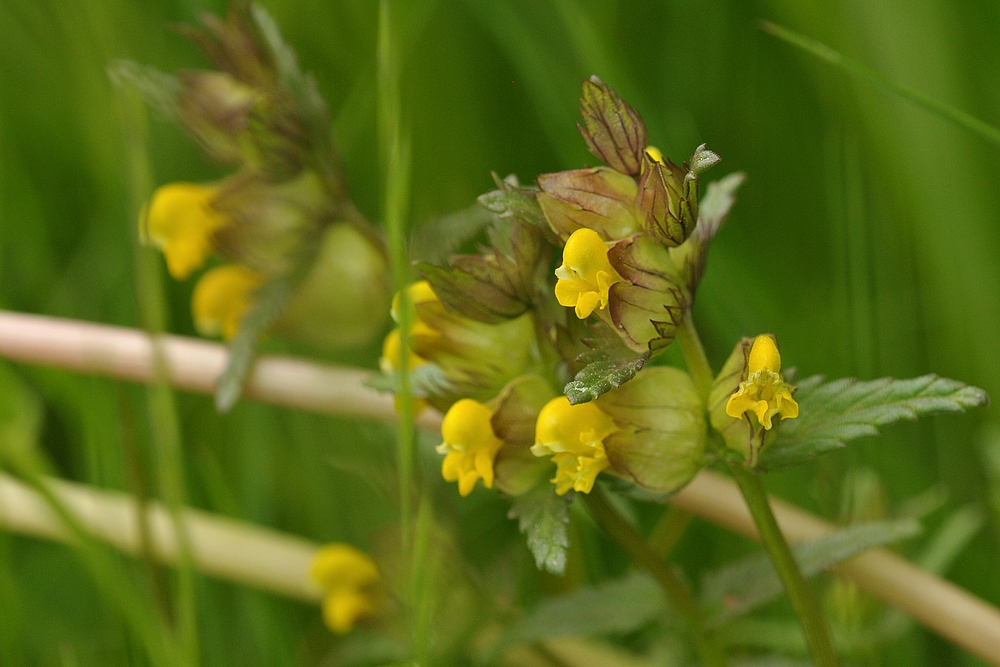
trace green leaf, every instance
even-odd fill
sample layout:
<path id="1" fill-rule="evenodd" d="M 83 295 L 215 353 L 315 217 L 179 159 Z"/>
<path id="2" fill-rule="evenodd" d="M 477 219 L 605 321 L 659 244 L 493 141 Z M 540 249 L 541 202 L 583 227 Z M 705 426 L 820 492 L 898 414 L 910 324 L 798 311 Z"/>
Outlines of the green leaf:
<path id="1" fill-rule="evenodd" d="M 639 113 L 618 96 L 616 92 L 595 75 L 583 83 L 581 103 L 582 126 L 578 124 L 578 128 L 592 154 L 617 171 L 632 175 L 639 174 L 642 162 L 643 152 L 648 143 L 647 129 Z"/>
<path id="2" fill-rule="evenodd" d="M 489 230 L 491 246 L 479 254 L 469 255 L 454 255 L 449 259 L 450 269 L 422 263 L 416 268 L 427 279 L 442 302 L 451 310 L 465 317 L 488 324 L 498 324 L 522 315 L 533 305 L 541 271 L 547 264 L 549 246 L 544 241 L 538 229 L 514 219 L 501 222 Z"/>
<path id="3" fill-rule="evenodd" d="M 440 263 L 446 260 L 449 255 L 481 232 L 495 218 L 493 213 L 477 203 L 445 216 L 434 218 L 423 223 L 412 232 L 409 248 L 411 257 L 430 263 Z"/>
<path id="4" fill-rule="evenodd" d="M 802 382 L 795 397 L 799 404 L 799 418 L 782 422 L 774 443 L 763 452 L 761 465 L 765 468 L 779 468 L 797 464 L 824 453 L 844 447 L 848 441 L 879 434 L 878 428 L 901 420 L 915 420 L 919 415 L 952 412 L 962 412 L 969 408 L 988 404 L 988 396 L 984 390 L 935 375 L 903 380 L 885 378 L 864 382 L 849 378 L 821 384 L 823 378 L 813 377 Z"/>
<path id="5" fill-rule="evenodd" d="M 581 354 L 577 360 L 585 365 L 576 375 L 573 381 L 565 385 L 564 392 L 571 404 L 585 403 L 592 400 L 632 379 L 650 357 L 650 352 L 637 353 L 624 345 L 616 333 L 607 325 L 602 323 L 591 326 L 593 338 L 584 341 L 591 349 Z"/>
<path id="6" fill-rule="evenodd" d="M 702 605 L 713 614 L 709 625 L 721 625 L 779 597 L 784 588 L 768 556 L 761 554 L 749 557 L 705 577 L 702 593 Z M 813 576 L 836 564 L 868 550 L 914 536 L 921 531 L 919 524 L 913 519 L 856 524 L 815 541 L 795 546 L 792 550 L 804 576 Z"/>
<path id="7" fill-rule="evenodd" d="M 567 526 L 569 522 L 568 503 L 573 494 L 559 496 L 555 493 L 554 486 L 546 482 L 525 495 L 518 497 L 509 510 L 508 519 L 518 519 L 520 531 L 526 535 L 528 548 L 534 555 L 537 567 L 553 574 L 562 575 L 565 570 L 567 550 L 569 545 Z"/>
<path id="8" fill-rule="evenodd" d="M 534 643 L 551 638 L 605 634 L 625 634 L 639 629 L 666 613 L 667 607 L 662 590 L 648 574 L 637 572 L 618 580 L 608 581 L 592 587 L 581 587 L 565 595 L 544 600 L 533 610 L 512 626 L 489 647 L 487 662 L 513 645 Z"/>
<path id="9" fill-rule="evenodd" d="M 498 189 L 484 194 L 478 197 L 479 204 L 502 219 L 513 218 L 532 226 L 542 229 L 552 243 L 557 244 L 558 240 L 544 216 L 537 200 L 538 189 L 521 187 L 516 176 L 512 174 L 501 180 L 493 171 L 492 176 Z"/>
<path id="10" fill-rule="evenodd" d="M 294 282 L 287 277 L 276 277 L 268 282 L 257 292 L 255 304 L 242 321 L 238 333 L 229 345 L 229 355 L 226 367 L 219 379 L 215 396 L 216 409 L 222 413 L 228 412 L 241 396 L 245 382 L 251 368 L 258 341 L 261 335 L 274 324 L 281 315 L 294 290 Z"/>

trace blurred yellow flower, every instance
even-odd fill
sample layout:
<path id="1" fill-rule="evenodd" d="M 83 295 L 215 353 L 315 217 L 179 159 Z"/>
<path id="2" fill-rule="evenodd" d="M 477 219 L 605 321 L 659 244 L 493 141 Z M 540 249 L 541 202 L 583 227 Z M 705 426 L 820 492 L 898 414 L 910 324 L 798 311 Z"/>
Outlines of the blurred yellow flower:
<path id="1" fill-rule="evenodd" d="M 441 429 L 443 441 L 437 448 L 437 452 L 446 456 L 442 464 L 442 475 L 445 481 L 458 481 L 460 495 L 464 497 L 471 493 L 477 481 L 482 478 L 485 488 L 492 488 L 494 480 L 494 460 L 503 443 L 493 432 L 491 422 L 493 412 L 483 404 L 471 399 L 461 399 L 450 408 L 444 418 Z"/>
<path id="2" fill-rule="evenodd" d="M 598 233 L 588 228 L 582 228 L 575 231 L 568 239 L 563 251 L 563 264 L 554 271 L 558 279 L 555 289 L 555 295 L 561 306 L 574 307 L 577 318 L 586 319 L 596 308 L 605 309 L 608 304 L 610 286 L 623 279 L 611 265 L 608 259 L 608 248 Z"/>
<path id="3" fill-rule="evenodd" d="M 310 575 L 326 593 L 322 606 L 324 621 L 333 632 L 343 634 L 351 631 L 359 618 L 376 614 L 376 599 L 373 589 L 380 579 L 377 567 L 370 557 L 354 547 L 344 544 L 329 544 L 320 549 L 312 562 Z"/>
<path id="4" fill-rule="evenodd" d="M 171 276 L 178 280 L 184 279 L 203 265 L 213 248 L 213 234 L 228 223 L 227 219 L 212 208 L 211 203 L 216 194 L 216 188 L 200 184 L 186 183 L 172 183 L 158 188 L 142 215 L 141 227 L 142 235 L 162 250 Z"/>
<path id="5" fill-rule="evenodd" d="M 571 405 L 564 395 L 548 401 L 539 414 L 536 424 L 536 444 L 530 449 L 535 456 L 550 456 L 557 467 L 556 476 L 551 480 L 556 486 L 556 493 L 562 495 L 571 489 L 587 493 L 591 491 L 597 475 L 609 466 L 603 441 L 607 437 L 619 430 L 612 419 L 593 402 Z"/>
<path id="6" fill-rule="evenodd" d="M 209 270 L 203 275 L 195 286 L 192 298 L 192 310 L 195 327 L 201 335 L 208 336 L 220 335 L 226 340 L 232 339 L 236 334 L 243 318 L 253 302 L 255 293 L 262 283 L 263 276 L 241 265 L 226 265 Z"/>
<path id="7" fill-rule="evenodd" d="M 761 335 L 755 339 L 749 356 L 746 380 L 740 383 L 737 392 L 730 396 L 726 406 L 726 412 L 730 417 L 739 418 L 748 410 L 753 412 L 767 431 L 772 428 L 772 419 L 777 414 L 783 419 L 797 418 L 799 409 L 797 403 L 792 397 L 791 391 L 784 382 L 780 374 L 781 361 L 780 354 L 773 338 L 768 335 Z"/>

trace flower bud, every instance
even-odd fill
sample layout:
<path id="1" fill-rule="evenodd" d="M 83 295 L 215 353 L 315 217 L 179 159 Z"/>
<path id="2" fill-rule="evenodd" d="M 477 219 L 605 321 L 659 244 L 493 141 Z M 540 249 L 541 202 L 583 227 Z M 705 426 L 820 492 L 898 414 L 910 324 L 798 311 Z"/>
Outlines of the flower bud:
<path id="1" fill-rule="evenodd" d="M 615 422 L 616 430 L 604 438 L 604 446 L 612 472 L 653 493 L 671 493 L 680 489 L 704 466 L 707 435 L 704 407 L 692 380 L 687 373 L 671 367 L 657 366 L 644 368 L 629 382 L 604 394 L 595 401 L 597 406 Z"/>
<path id="2" fill-rule="evenodd" d="M 141 214 L 140 229 L 142 238 L 160 248 L 164 255 L 170 275 L 177 280 L 183 280 L 203 265 L 213 250 L 215 234 L 230 223 L 229 218 L 214 205 L 218 193 L 216 187 L 190 183 L 173 183 L 159 187 Z"/>
<path id="3" fill-rule="evenodd" d="M 226 164 L 238 164 L 244 157 L 248 135 L 248 117 L 259 95 L 254 89 L 238 81 L 227 73 L 214 71 L 192 71 L 181 73 L 178 78 L 181 86 L 175 97 L 177 111 L 180 121 L 212 158 Z"/>
<path id="4" fill-rule="evenodd" d="M 201 277 L 195 287 L 192 297 L 192 313 L 195 326 L 199 334 L 207 337 L 220 336 L 226 341 L 235 337 L 244 316 L 251 307 L 256 290 L 262 285 L 263 276 L 241 265 L 226 265 L 209 270 Z"/>
<path id="5" fill-rule="evenodd" d="M 318 255 L 311 270 L 296 290 L 276 326 L 277 332 L 321 349 L 338 349 L 364 344 L 384 330 L 390 301 L 387 264 L 381 247 L 374 239 L 349 223 L 336 223 L 325 229 Z"/>
<path id="6" fill-rule="evenodd" d="M 696 223 L 696 216 L 691 212 L 690 204 L 684 196 L 685 172 L 670 160 L 664 161 L 659 151 L 653 147 L 648 147 L 643 155 L 642 172 L 638 186 L 637 206 L 642 217 L 644 231 L 658 242 L 668 247 L 677 246 L 684 242 L 693 230 Z"/>
<path id="7" fill-rule="evenodd" d="M 310 570 L 311 578 L 326 592 L 322 606 L 324 622 L 334 633 L 343 634 L 351 631 L 359 619 L 376 614 L 378 598 L 375 590 L 380 581 L 379 571 L 372 559 L 361 551 L 347 544 L 329 544 L 319 550 L 313 560 Z"/>
<path id="8" fill-rule="evenodd" d="M 616 170 L 625 174 L 634 175 L 639 174 L 643 151 L 648 141 L 647 131 L 641 116 L 617 95 L 618 94 L 595 75 L 583 83 L 583 96 L 581 100 L 581 113 L 584 123 L 578 127 L 591 153 Z"/>
<path id="9" fill-rule="evenodd" d="M 598 167 L 542 175 L 537 179 L 540 190 L 537 200 L 547 221 L 554 232 L 563 240 L 582 227 L 594 230 L 606 240 L 617 240 L 638 232 L 641 228 L 641 222 L 636 204 L 638 190 L 634 179 L 627 175 L 606 167 Z"/>
<path id="10" fill-rule="evenodd" d="M 750 466 L 755 466 L 759 455 L 766 443 L 766 437 L 775 425 L 774 417 L 785 419 L 798 417 L 798 404 L 792 397 L 793 387 L 785 383 L 780 373 L 780 355 L 773 335 L 765 334 L 752 339 L 744 338 L 737 345 L 713 384 L 709 400 L 709 406 L 712 426 L 721 433 L 728 447 L 741 455 Z"/>

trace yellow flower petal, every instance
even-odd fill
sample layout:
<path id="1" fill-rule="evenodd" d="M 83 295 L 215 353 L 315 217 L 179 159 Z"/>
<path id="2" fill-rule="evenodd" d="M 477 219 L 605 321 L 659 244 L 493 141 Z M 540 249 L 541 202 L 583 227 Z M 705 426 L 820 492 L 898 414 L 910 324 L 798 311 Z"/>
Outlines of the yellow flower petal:
<path id="1" fill-rule="evenodd" d="M 261 275 L 241 265 L 227 265 L 212 269 L 201 277 L 194 290 L 192 297 L 192 311 L 195 327 L 203 336 L 213 336 L 220 335 L 227 340 L 232 339 L 236 334 L 244 316 L 252 304 L 255 293 L 261 284 L 263 279 Z"/>
<path id="2" fill-rule="evenodd" d="M 460 495 L 467 497 L 472 491 L 480 478 L 487 488 L 492 488 L 494 477 L 493 465 L 503 442 L 493 433 L 491 421 L 493 413 L 488 407 L 472 399 L 462 399 L 454 404 L 446 414 L 442 423 L 442 442 L 437 448 L 438 453 L 446 455 L 442 463 L 442 477 L 447 481 L 458 481 Z"/>
<path id="3" fill-rule="evenodd" d="M 598 474 L 609 466 L 602 440 L 618 430 L 613 420 L 593 402 L 572 406 L 564 395 L 548 402 L 540 412 L 536 424 L 536 444 L 530 449 L 535 456 L 550 456 L 557 467 L 556 476 L 551 480 L 556 486 L 557 494 L 562 495 L 572 489 L 586 493 L 590 492 Z"/>
<path id="4" fill-rule="evenodd" d="M 193 183 L 174 183 L 160 187 L 154 194 L 143 213 L 141 227 L 144 236 L 161 249 L 164 254 L 169 272 L 174 279 L 182 280 L 203 265 L 213 249 L 213 234 L 227 224 L 228 220 L 212 208 L 211 203 L 217 188 Z"/>
<path id="5" fill-rule="evenodd" d="M 780 373 L 781 363 L 780 354 L 776 345 L 772 337 L 768 335 L 761 335 L 756 338 L 754 342 L 749 356 L 748 369 L 748 374 L 753 375 L 758 372 L 765 369 L 773 373 Z"/>
<path id="6" fill-rule="evenodd" d="M 556 298 L 561 305 L 574 308 L 578 318 L 585 319 L 597 308 L 603 309 L 607 307 L 610 286 L 623 279 L 608 261 L 608 249 L 602 238 L 594 230 L 582 228 L 575 231 L 568 239 L 563 251 L 563 264 L 555 271 L 558 279 L 555 289 Z"/>

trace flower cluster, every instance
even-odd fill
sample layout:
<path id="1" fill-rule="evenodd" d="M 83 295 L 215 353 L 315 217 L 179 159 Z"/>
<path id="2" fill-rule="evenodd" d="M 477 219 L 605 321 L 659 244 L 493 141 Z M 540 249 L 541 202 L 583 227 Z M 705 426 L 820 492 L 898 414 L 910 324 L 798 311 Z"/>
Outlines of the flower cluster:
<path id="1" fill-rule="evenodd" d="M 293 281 L 298 288 L 274 328 L 322 348 L 363 344 L 381 329 L 388 295 L 384 244 L 356 211 L 347 194 L 337 155 L 333 152 L 326 109 L 294 63 L 276 56 L 272 37 L 260 26 L 261 10 L 241 5 L 231 10 L 225 21 L 206 15 L 203 28 L 185 30 L 218 70 L 187 72 L 140 81 L 139 90 L 156 91 L 155 100 L 216 162 L 236 169 L 232 175 L 213 183 L 171 183 L 158 188 L 144 209 L 140 223 L 142 239 L 162 250 L 171 277 L 183 281 L 217 257 L 222 261 L 202 274 L 193 292 L 192 311 L 195 328 L 203 335 L 233 339 L 266 283 L 278 279 Z M 125 68 L 126 78 L 138 78 L 137 68 Z"/>
<path id="2" fill-rule="evenodd" d="M 688 482 L 707 461 L 708 403 L 686 371 L 645 363 L 670 345 L 690 307 L 704 265 L 707 248 L 725 216 L 739 178 L 731 179 L 725 205 L 716 197 L 704 219 L 699 214 L 698 176 L 719 159 L 701 145 L 688 163 L 678 167 L 649 143 L 641 117 L 598 78 L 584 82 L 581 132 L 589 148 L 606 166 L 542 175 L 535 188 L 521 188 L 513 178 L 498 182 L 499 189 L 479 199 L 496 217 L 488 232 L 491 246 L 474 255 L 452 255 L 447 266 L 419 265 L 425 278 L 405 290 L 411 315 L 401 319 L 399 294 L 393 304 L 393 318 L 409 322 L 405 337 L 398 328 L 385 337 L 381 368 L 391 379 L 406 370 L 414 396 L 445 412 L 440 446 L 443 479 L 457 483 L 461 497 L 471 494 L 478 482 L 514 496 L 548 483 L 556 495 L 591 492 L 601 472 L 614 475 L 652 493 L 672 493 Z M 754 419 L 770 431 L 773 417 L 794 418 L 797 407 L 779 373 L 780 363 L 774 339 L 762 335 L 739 373 L 724 412 L 732 423 Z M 562 255 L 553 276 L 551 263 L 556 252 Z M 757 450 L 747 445 L 746 460 Z"/>

